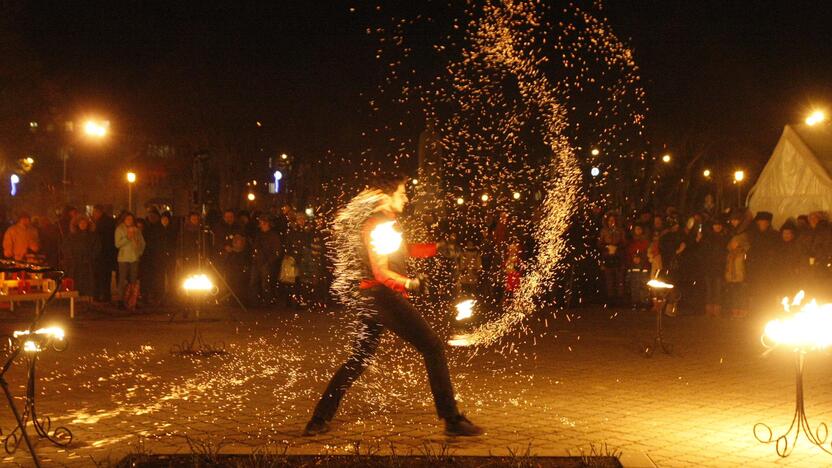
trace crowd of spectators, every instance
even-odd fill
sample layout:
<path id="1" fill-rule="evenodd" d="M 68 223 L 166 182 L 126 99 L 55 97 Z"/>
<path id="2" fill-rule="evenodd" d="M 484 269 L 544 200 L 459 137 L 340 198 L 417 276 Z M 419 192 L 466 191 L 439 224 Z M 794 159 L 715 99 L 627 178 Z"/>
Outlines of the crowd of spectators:
<path id="1" fill-rule="evenodd" d="M 603 294 L 608 302 L 637 307 L 658 307 L 645 284 L 649 279 L 656 278 L 675 285 L 674 291 L 680 310 L 686 313 L 745 318 L 751 311 L 766 313 L 772 311 L 784 297 L 794 296 L 799 290 L 804 290 L 812 297 L 823 298 L 828 288 L 824 287 L 832 277 L 832 233 L 825 212 L 815 212 L 786 221 L 777 231 L 772 225 L 773 214 L 763 211 L 752 213 L 744 209 L 736 209 L 726 214 L 702 211 L 683 218 L 671 207 L 660 213 L 643 211 L 634 219 L 622 221 L 616 213 L 606 213 L 597 239 L 603 280 Z M 677 311 L 672 307 L 667 313 L 672 314 Z"/>
<path id="2" fill-rule="evenodd" d="M 64 208 L 54 223 L 48 216 L 34 216 L 21 211 L 12 225 L 3 227 L 3 253 L 5 258 L 60 266 L 64 269 L 71 287 L 98 302 L 111 303 L 114 284 L 119 307 L 131 309 L 143 305 L 158 306 L 177 298 L 178 286 L 186 275 L 210 271 L 219 281 L 226 292 L 231 293 L 249 306 L 280 304 L 291 307 L 303 307 L 312 302 L 326 303 L 328 284 L 322 221 L 294 211 L 288 206 L 279 211 L 251 214 L 245 211 L 226 210 L 220 214 L 211 211 L 205 217 L 193 211 L 181 220 L 150 206 L 142 218 L 125 211 L 116 217 L 102 206 L 94 206 L 90 217 L 71 207 Z"/>

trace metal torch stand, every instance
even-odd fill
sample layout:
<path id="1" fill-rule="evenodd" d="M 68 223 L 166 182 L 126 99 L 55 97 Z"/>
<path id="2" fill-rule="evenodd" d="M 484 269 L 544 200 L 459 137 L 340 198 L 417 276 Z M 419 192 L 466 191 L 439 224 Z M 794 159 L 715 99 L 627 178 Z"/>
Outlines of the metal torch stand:
<path id="1" fill-rule="evenodd" d="M 665 354 L 671 354 L 673 350 L 673 345 L 665 341 L 663 335 L 663 316 L 668 305 L 669 293 L 665 292 L 653 296 L 662 301 L 662 306 L 656 309 L 656 334 L 653 341 L 650 343 L 643 345 L 642 350 L 644 357 L 648 358 L 652 357 L 656 350 L 660 350 Z"/>
<path id="2" fill-rule="evenodd" d="M 794 416 L 788 429 L 781 435 L 775 438 L 771 427 L 764 423 L 757 423 L 754 427 L 754 436 L 761 443 L 767 444 L 774 443 L 778 455 L 783 458 L 788 457 L 793 450 L 801 431 L 805 434 L 806 438 L 811 443 L 827 453 L 832 454 L 832 450 L 824 446 L 828 438 L 828 428 L 826 423 L 820 423 L 813 432 L 805 412 L 803 379 L 805 359 L 805 353 L 797 350 L 795 360 L 796 394 Z"/>
<path id="3" fill-rule="evenodd" d="M 200 308 L 198 302 L 195 308 L 195 322 L 193 335 L 190 341 L 184 341 L 180 344 L 174 345 L 171 350 L 172 354 L 183 356 L 208 357 L 218 355 L 222 355 L 227 354 L 224 343 L 217 346 L 212 345 L 204 341 L 200 328 Z"/>
<path id="4" fill-rule="evenodd" d="M 59 426 L 50 433 L 51 421 L 48 416 L 38 417 L 35 400 L 36 392 L 36 374 L 37 352 L 26 352 L 22 350 L 22 341 L 14 337 L 9 337 L 9 341 L 12 347 L 12 351 L 0 371 L 0 384 L 10 409 L 14 416 L 17 424 L 16 428 L 7 436 L 3 440 L 4 449 L 9 454 L 13 454 L 19 446 L 21 441 L 25 442 L 35 466 L 40 467 L 40 462 L 26 428 L 27 424 L 30 420 L 38 436 L 47 440 L 56 446 L 65 447 L 71 443 L 73 437 L 72 433 L 67 427 Z M 58 347 L 51 337 L 38 337 L 34 332 L 38 327 L 38 323 L 48 305 L 55 297 L 64 275 L 63 271 L 23 264 L 11 264 L 3 261 L 0 265 L 1 272 L 58 273 L 56 286 L 29 327 L 29 334 L 25 335 L 27 340 L 35 341 L 42 350 L 52 348 L 58 351 L 64 350 Z M 28 364 L 26 394 L 22 415 L 17 407 L 5 376 L 22 351 Z"/>

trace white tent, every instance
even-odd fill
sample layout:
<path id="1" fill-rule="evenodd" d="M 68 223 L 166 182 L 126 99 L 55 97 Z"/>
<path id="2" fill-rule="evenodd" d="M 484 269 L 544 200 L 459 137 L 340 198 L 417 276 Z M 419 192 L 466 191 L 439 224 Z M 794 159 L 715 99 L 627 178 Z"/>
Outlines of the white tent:
<path id="1" fill-rule="evenodd" d="M 810 126 L 805 124 L 786 126 L 770 158 L 748 196 L 748 205 L 751 212 L 766 211 L 773 213 L 774 217 L 772 225 L 777 229 L 788 219 L 815 211 L 832 211 L 832 141 L 832 127 L 825 125 Z"/>

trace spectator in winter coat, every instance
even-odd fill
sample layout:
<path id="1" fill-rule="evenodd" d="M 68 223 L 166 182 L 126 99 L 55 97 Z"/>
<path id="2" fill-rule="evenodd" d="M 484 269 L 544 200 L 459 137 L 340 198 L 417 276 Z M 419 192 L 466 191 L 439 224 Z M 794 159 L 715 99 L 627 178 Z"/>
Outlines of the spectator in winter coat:
<path id="1" fill-rule="evenodd" d="M 750 246 L 747 230 L 748 221 L 744 210 L 739 210 L 731 214 L 732 235 L 728 245 L 728 252 L 725 273 L 727 303 L 733 318 L 741 318 L 747 316 L 748 312 L 747 290 L 746 283 L 746 255 Z"/>
<path id="2" fill-rule="evenodd" d="M 749 232 L 749 248 L 747 258 L 747 267 L 750 296 L 754 301 L 753 310 L 764 310 L 779 304 L 777 279 L 772 275 L 779 275 L 779 248 L 781 244 L 780 234 L 771 227 L 773 216 L 770 212 L 761 211 L 756 214 L 753 225 Z"/>
<path id="3" fill-rule="evenodd" d="M 67 277 L 73 279 L 75 288 L 81 296 L 92 296 L 95 292 L 95 267 L 101 252 L 100 239 L 94 231 L 92 223 L 86 216 L 77 216 L 70 225 L 70 231 L 63 243 L 62 250 L 62 255 Z"/>
<path id="4" fill-rule="evenodd" d="M 280 236 L 273 228 L 272 222 L 268 217 L 262 216 L 259 221 L 260 232 L 255 239 L 253 249 L 253 260 L 249 285 L 250 300 L 254 303 L 263 303 L 270 304 L 275 300 L 274 288 L 275 284 L 274 278 L 278 267 L 278 262 L 282 255 L 282 244 Z"/>
<path id="5" fill-rule="evenodd" d="M 645 232 L 644 226 L 640 224 L 635 224 L 632 229 L 631 237 L 625 249 L 626 254 L 627 282 L 629 286 L 630 301 L 635 306 L 645 305 L 649 297 L 646 284 L 649 279 L 650 271 L 650 265 L 648 259 L 648 252 L 650 245 L 650 240 Z"/>
<path id="6" fill-rule="evenodd" d="M 626 239 L 624 230 L 618 224 L 618 220 L 616 216 L 609 213 L 605 219 L 605 224 L 600 233 L 598 244 L 600 250 L 604 279 L 605 293 L 607 301 L 619 301 L 623 298 L 624 264 L 622 260 Z"/>
<path id="7" fill-rule="evenodd" d="M 832 231 L 822 212 L 814 212 L 809 214 L 807 218 L 808 224 L 805 230 L 801 232 L 799 240 L 801 247 L 802 267 L 806 283 L 805 288 L 810 297 L 826 300 L 830 299 L 827 294 L 830 273 L 828 265 L 832 262 Z"/>
<path id="8" fill-rule="evenodd" d="M 102 205 L 96 205 L 93 210 L 93 224 L 100 248 L 100 255 L 96 258 L 94 271 L 95 281 L 95 300 L 107 303 L 111 302 L 111 288 L 112 272 L 116 270 L 117 266 L 117 250 L 114 243 L 115 226 L 115 222 L 111 214 L 107 213 Z"/>
<path id="9" fill-rule="evenodd" d="M 18 217 L 17 222 L 6 230 L 3 239 L 3 243 L 4 257 L 20 261 L 25 260 L 26 253 L 33 252 L 38 252 L 40 248 L 39 238 L 37 229 L 31 223 L 31 216 L 27 213 L 21 213 Z"/>
<path id="10" fill-rule="evenodd" d="M 797 227 L 793 222 L 788 221 L 781 227 L 780 236 L 781 242 L 777 249 L 778 286 L 773 287 L 779 292 L 778 297 L 792 297 L 801 289 L 805 287 L 803 278 L 804 274 L 802 260 L 801 246 L 797 234 Z"/>
<path id="11" fill-rule="evenodd" d="M 720 317 L 723 300 L 723 291 L 725 287 L 725 272 L 730 238 L 721 219 L 717 218 L 713 219 L 709 232 L 703 236 L 700 246 L 700 258 L 702 262 L 703 275 L 705 286 L 705 316 Z"/>
<path id="12" fill-rule="evenodd" d="M 119 284 L 119 290 L 122 308 L 126 306 L 126 294 L 128 286 L 134 288 L 138 287 L 139 262 L 144 251 L 145 247 L 145 241 L 141 231 L 136 224 L 134 216 L 130 213 L 126 213 L 115 231 L 114 237 L 115 245 L 118 250 Z"/>

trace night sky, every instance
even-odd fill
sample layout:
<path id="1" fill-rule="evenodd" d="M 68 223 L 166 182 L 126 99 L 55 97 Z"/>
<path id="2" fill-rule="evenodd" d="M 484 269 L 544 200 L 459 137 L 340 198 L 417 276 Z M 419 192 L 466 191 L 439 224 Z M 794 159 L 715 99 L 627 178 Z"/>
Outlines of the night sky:
<path id="1" fill-rule="evenodd" d="M 77 111 L 96 111 L 110 115 L 119 128 L 129 127 L 162 139 L 191 132 L 244 132 L 257 120 L 264 122 L 263 138 L 287 150 L 302 152 L 348 149 L 368 123 L 363 109 L 385 71 L 375 59 L 376 37 L 364 33 L 371 19 L 364 14 L 368 4 L 340 1 L 220 2 L 162 2 L 110 1 L 106 2 L 18 2 L 13 24 L 31 54 L 40 62 L 45 77 L 62 85 Z M 784 124 L 798 121 L 813 104 L 832 106 L 832 39 L 828 31 L 832 18 L 828 2 L 720 1 L 654 1 L 620 0 L 607 2 L 606 10 L 617 35 L 630 41 L 641 69 L 650 108 L 648 131 L 655 144 L 691 129 L 751 148 L 764 157 L 773 146 Z M 404 3 L 381 3 L 391 16 L 400 12 Z"/>

